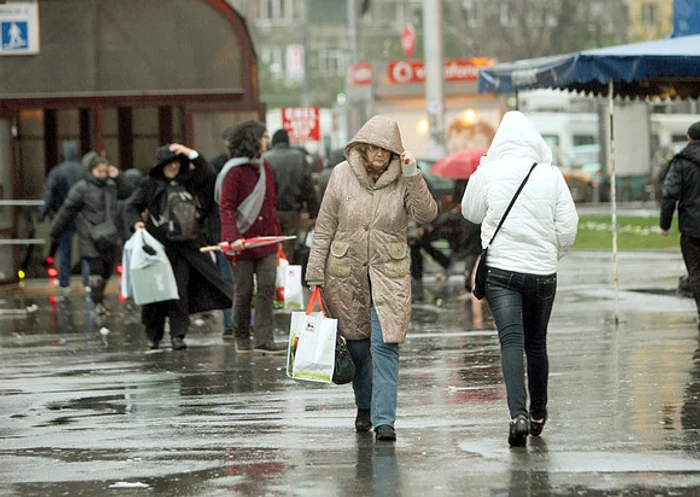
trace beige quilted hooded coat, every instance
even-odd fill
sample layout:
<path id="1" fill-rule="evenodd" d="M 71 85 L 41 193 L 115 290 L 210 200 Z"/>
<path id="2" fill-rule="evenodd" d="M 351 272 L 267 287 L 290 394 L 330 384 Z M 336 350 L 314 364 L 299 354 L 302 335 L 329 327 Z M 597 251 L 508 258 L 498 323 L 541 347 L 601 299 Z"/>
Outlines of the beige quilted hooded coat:
<path id="1" fill-rule="evenodd" d="M 307 281 L 312 284 L 325 284 L 324 293 L 331 315 L 339 320 L 339 327 L 343 336 L 352 341 L 371 337 L 370 312 L 370 290 L 381 324 L 385 343 L 402 343 L 405 339 L 411 313 L 410 265 L 407 242 L 407 226 L 410 217 L 421 223 L 428 223 L 437 216 L 438 207 L 420 173 L 413 176 L 403 176 L 399 156 L 404 150 L 398 125 L 394 120 L 381 116 L 374 116 L 359 131 L 345 149 L 346 160 L 335 167 L 330 179 L 317 220 L 306 275 Z M 365 160 L 356 146 L 361 143 L 376 145 L 395 153 L 388 168 L 372 187 L 365 169 Z"/>

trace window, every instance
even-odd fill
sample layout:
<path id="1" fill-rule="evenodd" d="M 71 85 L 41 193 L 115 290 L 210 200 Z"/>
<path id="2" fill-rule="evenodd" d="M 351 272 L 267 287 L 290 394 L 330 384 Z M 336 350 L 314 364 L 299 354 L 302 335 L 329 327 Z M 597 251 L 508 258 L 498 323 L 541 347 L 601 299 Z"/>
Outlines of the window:
<path id="1" fill-rule="evenodd" d="M 345 51 L 340 50 L 334 50 L 320 49 L 318 53 L 318 66 L 319 74 L 326 77 L 344 76 L 347 64 Z"/>
<path id="2" fill-rule="evenodd" d="M 655 4 L 647 3 L 642 5 L 642 24 L 645 26 L 655 26 L 657 22 L 657 7 Z"/>
<path id="3" fill-rule="evenodd" d="M 481 0 L 463 0 L 462 5 L 465 12 L 467 21 L 469 25 L 473 26 L 477 26 L 483 24 L 483 18 L 484 14 L 483 9 L 484 6 Z"/>
<path id="4" fill-rule="evenodd" d="M 283 77 L 284 69 L 283 64 L 282 49 L 279 47 L 264 46 L 261 50 L 261 59 L 262 61 L 269 71 L 275 78 L 280 79 Z"/>
<path id="5" fill-rule="evenodd" d="M 256 6 L 256 15 L 258 20 L 266 22 L 270 24 L 291 24 L 301 19 L 302 15 L 301 0 L 258 0 Z"/>
<path id="6" fill-rule="evenodd" d="M 574 146 L 585 145 L 592 145 L 597 143 L 597 137 L 592 135 L 578 135 L 574 134 L 572 138 Z"/>
<path id="7" fill-rule="evenodd" d="M 509 4 L 505 3 L 501 3 L 499 11 L 500 23 L 503 26 L 508 26 L 512 24 L 512 20 L 511 11 Z"/>

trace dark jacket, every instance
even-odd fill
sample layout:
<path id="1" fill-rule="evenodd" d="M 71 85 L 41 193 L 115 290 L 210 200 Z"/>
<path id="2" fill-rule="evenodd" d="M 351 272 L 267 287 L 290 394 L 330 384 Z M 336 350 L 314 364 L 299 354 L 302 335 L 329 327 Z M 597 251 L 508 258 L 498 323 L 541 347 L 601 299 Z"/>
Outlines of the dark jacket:
<path id="1" fill-rule="evenodd" d="M 219 215 L 218 205 L 213 200 L 215 181 L 216 183 L 216 176 L 214 176 L 203 192 L 202 198 L 202 202 L 205 207 L 205 211 L 207 212 L 205 221 L 204 221 L 207 243 L 211 245 L 217 244 L 222 241 L 221 234 L 221 223 Z M 208 161 L 217 175 L 229 159 L 227 154 L 221 154 Z M 210 205 L 206 205 L 209 201 Z"/>
<path id="2" fill-rule="evenodd" d="M 672 160 L 664 184 L 661 205 L 660 225 L 661 229 L 668 230 L 671 225 L 674 211 L 677 203 L 679 216 L 679 230 L 683 233 L 696 238 L 700 238 L 700 140 L 693 140 L 678 154 Z"/>
<path id="3" fill-rule="evenodd" d="M 43 221 L 47 214 L 58 212 L 65 201 L 71 188 L 85 176 L 86 170 L 80 163 L 75 160 L 68 160 L 60 163 L 50 171 L 44 186 L 43 195 L 44 204 L 38 216 L 38 221 Z"/>
<path id="4" fill-rule="evenodd" d="M 276 196 L 273 171 L 267 161 L 263 161 L 263 165 L 266 169 L 266 187 L 265 198 L 258 218 L 245 233 L 240 233 L 237 226 L 236 212 L 239 206 L 252 192 L 259 178 L 259 164 L 247 164 L 232 168 L 227 174 L 223 181 L 219 209 L 221 221 L 222 240 L 232 242 L 242 238 L 262 236 L 280 236 L 281 231 L 276 208 Z M 277 252 L 277 245 L 271 245 L 244 250 L 237 258 L 243 260 L 260 259 Z"/>
<path id="5" fill-rule="evenodd" d="M 50 235 L 52 239 L 57 239 L 65 229 L 69 229 L 74 221 L 80 238 L 79 245 L 79 251 L 82 258 L 100 258 L 100 252 L 95 246 L 90 234 L 94 226 L 109 218 L 116 222 L 118 215 L 118 199 L 124 197 L 124 191 L 120 188 L 121 182 L 119 178 L 102 180 L 95 177 L 91 174 L 86 174 L 85 178 L 79 181 L 71 188 L 50 229 Z M 115 247 L 119 244 L 119 240 L 115 238 Z M 106 208 L 109 203 L 109 210 Z"/>
<path id="6" fill-rule="evenodd" d="M 318 211 L 318 201 L 311 177 L 311 171 L 302 152 L 292 148 L 286 143 L 278 143 L 262 157 L 268 161 L 274 172 L 277 191 L 277 210 L 281 212 L 294 212 L 301 213 L 305 203 L 311 219 L 316 219 Z"/>
<path id="7" fill-rule="evenodd" d="M 232 305 L 232 293 L 226 282 L 222 279 L 216 266 L 209 255 L 198 252 L 205 239 L 203 234 L 201 240 L 187 241 L 174 241 L 167 239 L 164 227 L 156 227 L 152 217 L 160 218 L 167 203 L 167 188 L 169 181 L 163 174 L 163 166 L 155 166 L 127 202 L 125 216 L 128 225 L 132 231 L 135 222 L 142 220 L 141 213 L 148 209 L 149 215 L 146 224 L 147 230 L 165 246 L 166 254 L 171 258 L 176 254 L 186 259 L 190 269 L 189 283 L 187 291 L 189 312 L 194 313 L 217 309 L 226 309 Z M 186 188 L 189 193 L 201 200 L 204 191 L 211 182 L 214 172 L 210 165 L 200 155 L 191 161 L 183 156 L 178 156 L 181 163 L 180 174 L 174 179 Z M 195 168 L 189 168 L 191 162 Z"/>
<path id="8" fill-rule="evenodd" d="M 154 218 L 160 218 L 164 213 L 167 201 L 167 188 L 170 180 L 163 175 L 163 165 L 151 169 L 148 176 L 143 180 L 126 205 L 125 218 L 128 226 L 133 232 L 133 227 L 136 222 L 142 220 L 141 213 L 147 209 L 149 214 L 146 224 L 147 230 L 162 243 L 167 245 L 172 242 L 166 238 L 164 225 L 157 227 L 153 222 Z M 201 155 L 191 161 L 187 157 L 180 156 L 181 164 L 180 174 L 174 179 L 192 195 L 202 201 L 202 193 L 211 182 L 215 172 Z M 195 167 L 190 169 L 190 163 Z"/>

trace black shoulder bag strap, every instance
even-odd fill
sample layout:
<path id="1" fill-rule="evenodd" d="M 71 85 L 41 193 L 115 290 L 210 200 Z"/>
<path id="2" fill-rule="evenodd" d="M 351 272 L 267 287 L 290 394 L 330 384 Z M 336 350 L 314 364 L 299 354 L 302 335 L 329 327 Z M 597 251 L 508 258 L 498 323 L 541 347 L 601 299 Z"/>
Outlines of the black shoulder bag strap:
<path id="1" fill-rule="evenodd" d="M 487 246 L 487 248 L 491 245 L 496 235 L 502 226 L 505 220 L 513 206 L 517 198 L 521 192 L 529 178 L 532 172 L 537 165 L 536 161 L 531 167 L 528 173 L 524 179 L 515 193 L 508 206 L 490 240 Z"/>

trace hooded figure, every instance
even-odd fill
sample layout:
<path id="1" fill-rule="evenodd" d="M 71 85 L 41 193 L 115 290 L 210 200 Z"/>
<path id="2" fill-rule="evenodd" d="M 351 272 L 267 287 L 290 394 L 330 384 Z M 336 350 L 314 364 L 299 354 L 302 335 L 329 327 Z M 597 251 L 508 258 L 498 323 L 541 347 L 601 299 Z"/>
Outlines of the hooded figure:
<path id="1" fill-rule="evenodd" d="M 183 340 L 188 328 L 190 314 L 218 309 L 226 309 L 232 305 L 231 290 L 221 277 L 210 256 L 199 252 L 199 248 L 204 242 L 203 232 L 195 239 L 179 240 L 172 239 L 169 229 L 172 224 L 171 214 L 168 210 L 169 197 L 175 192 L 191 199 L 199 199 L 206 186 L 211 184 L 214 172 L 210 165 L 195 151 L 179 144 L 161 146 L 156 152 L 156 163 L 129 199 L 125 208 L 126 225 L 134 229 L 145 229 L 163 244 L 174 273 L 178 288 L 179 300 L 153 303 L 143 306 L 142 319 L 151 348 L 158 348 L 164 333 L 164 319 L 169 317 L 171 341 L 174 349 L 187 348 Z M 142 214 L 148 212 L 148 219 L 143 223 Z"/>
<path id="2" fill-rule="evenodd" d="M 113 227 L 118 216 L 118 200 L 126 196 L 122 186 L 117 167 L 111 170 L 107 160 L 94 153 L 85 163 L 88 168 L 83 178 L 71 188 L 50 229 L 50 237 L 55 240 L 59 239 L 65 231 L 70 231 L 75 223 L 79 237 L 79 249 L 81 257 L 86 260 L 89 267 L 89 279 L 90 295 L 95 305 L 95 313 L 102 314 L 106 310 L 103 304 L 104 289 L 113 271 L 120 240 L 115 226 L 113 233 L 107 233 L 103 238 L 97 239 L 95 235 L 98 227 L 104 223 Z"/>
<path id="3" fill-rule="evenodd" d="M 420 223 L 429 223 L 437 216 L 438 208 L 410 153 L 404 150 L 397 122 L 384 116 L 373 116 L 344 149 L 347 160 L 334 167 L 318 216 L 306 275 L 309 285 L 323 285 L 330 315 L 338 319 L 341 333 L 347 340 L 357 370 L 353 384 L 358 412 L 355 429 L 366 432 L 373 425 L 379 440 L 395 440 L 394 428 L 398 372 L 398 344 L 404 342 L 411 314 L 411 288 L 407 236 L 409 217 Z"/>
<path id="4" fill-rule="evenodd" d="M 516 110 L 505 114 L 487 154 L 475 173 L 470 177 L 462 202 L 462 214 L 472 223 L 481 224 L 481 248 L 489 246 L 487 263 L 486 298 L 493 312 L 500 339 L 503 368 L 511 417 L 509 444 L 519 446 L 525 445 L 528 433 L 539 436 L 546 420 L 548 365 L 546 346 L 546 333 L 556 291 L 557 260 L 564 256 L 575 240 L 578 218 L 572 197 L 559 169 L 551 163 L 552 155 L 548 146 L 526 117 Z M 489 243 L 515 193 L 531 170 L 529 177 L 492 244 Z M 528 412 L 524 377 L 523 346 L 528 360 L 528 385 L 531 396 Z"/>

